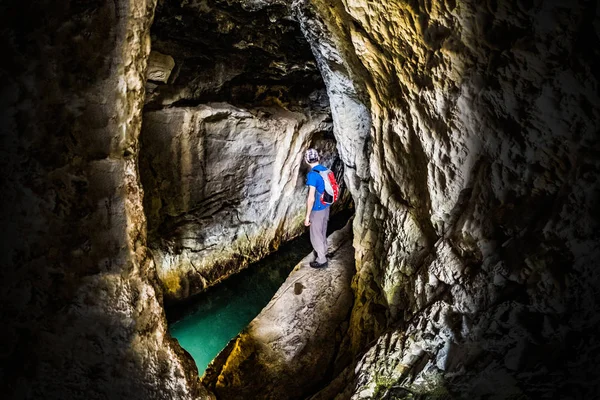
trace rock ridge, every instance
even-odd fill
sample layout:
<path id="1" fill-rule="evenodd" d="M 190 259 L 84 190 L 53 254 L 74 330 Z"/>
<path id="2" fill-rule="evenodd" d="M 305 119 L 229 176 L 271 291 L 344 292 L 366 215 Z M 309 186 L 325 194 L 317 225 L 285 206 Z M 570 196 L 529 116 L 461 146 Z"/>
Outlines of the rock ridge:
<path id="1" fill-rule="evenodd" d="M 352 304 L 351 279 L 354 272 L 354 265 L 350 222 L 342 230 L 334 232 L 328 239 L 331 256 L 328 267 L 320 269 L 309 268 L 309 262 L 314 260 L 314 254 L 307 255 L 294 269 L 270 302 L 239 336 L 234 339 L 209 367 L 202 380 L 221 399 L 302 399 L 318 390 L 335 371 L 341 369 L 336 360 L 347 326 L 347 320 Z"/>

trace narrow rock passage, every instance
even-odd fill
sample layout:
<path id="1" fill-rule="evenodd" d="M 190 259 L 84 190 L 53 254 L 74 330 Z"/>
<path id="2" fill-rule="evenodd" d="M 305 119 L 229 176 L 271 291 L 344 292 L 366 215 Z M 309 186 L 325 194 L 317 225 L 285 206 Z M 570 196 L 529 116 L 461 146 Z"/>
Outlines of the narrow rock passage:
<path id="1" fill-rule="evenodd" d="M 302 398 L 316 391 L 331 373 L 342 337 L 347 328 L 346 324 L 352 305 L 351 279 L 354 273 L 354 252 L 352 246 L 352 229 L 350 221 L 343 230 L 337 231 L 329 237 L 329 250 L 334 255 L 325 269 L 312 269 L 308 265 L 315 257 L 311 254 L 305 257 L 296 267 L 266 307 L 211 365 L 203 378 L 203 382 L 222 399 L 293 399 Z"/>
<path id="2" fill-rule="evenodd" d="M 302 257 L 311 252 L 312 248 L 306 234 L 281 246 L 279 250 L 215 287 L 180 304 L 167 307 L 166 312 L 169 325 L 169 332 L 194 359 L 199 375 L 203 374 L 208 365 L 226 345 L 233 338 L 266 306 Z M 354 210 L 343 210 L 335 214 L 331 219 L 329 226 L 330 233 L 342 228 L 348 221 Z M 300 287 L 298 282 L 296 290 Z"/>
<path id="3" fill-rule="evenodd" d="M 85 400 L 138 399 L 206 400 L 214 398 L 200 384 L 192 361 L 168 334 L 163 304 L 198 293 L 240 267 L 239 259 L 215 260 L 219 248 L 239 239 L 238 249 L 258 260 L 303 229 L 300 201 L 294 204 L 303 188 L 302 150 L 325 139 L 336 150 L 355 209 L 353 240 L 356 273 L 351 283 L 354 300 L 348 329 L 340 348 L 354 357 L 342 374 L 329 373 L 347 291 L 329 290 L 331 283 L 347 285 L 346 275 L 336 277 L 334 268 L 313 271 L 301 266 L 288 290 L 229 348 L 213 382 L 221 397 L 278 399 L 303 396 L 320 388 L 318 399 L 452 398 L 465 399 L 598 399 L 600 354 L 600 210 L 600 2 L 585 0 L 530 1 L 473 0 L 407 1 L 313 0 L 31 1 L 5 0 L 0 7 L 3 56 L 0 96 L 3 250 L 0 254 L 0 302 L 2 306 L 1 399 Z M 182 112 L 169 132 L 151 124 L 151 117 Z M 276 311 L 306 319 L 286 329 Z M 302 362 L 318 349 L 324 358 L 311 369 Z M 222 234 L 230 221 L 237 221 L 238 230 Z M 203 270 L 199 262 L 211 257 L 214 262 Z M 280 340 L 288 332 L 289 347 Z M 232 382 L 229 393 L 220 384 Z M 163 139 L 152 143 L 152 132 Z"/>

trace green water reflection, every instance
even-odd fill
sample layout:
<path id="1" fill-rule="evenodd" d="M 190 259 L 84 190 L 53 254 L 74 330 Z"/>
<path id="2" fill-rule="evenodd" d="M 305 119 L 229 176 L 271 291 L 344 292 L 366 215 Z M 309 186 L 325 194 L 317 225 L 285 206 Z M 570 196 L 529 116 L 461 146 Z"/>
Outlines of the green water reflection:
<path id="1" fill-rule="evenodd" d="M 247 269 L 206 292 L 196 296 L 184 304 L 166 309 L 170 334 L 177 339 L 182 347 L 191 354 L 195 361 L 200 375 L 204 372 L 208 365 L 225 346 L 234 337 L 264 308 L 298 262 L 312 251 L 308 235 L 304 235 L 280 247 L 279 251 L 254 264 Z M 351 215 L 350 211 L 338 213 L 330 222 L 328 232 L 341 228 L 347 222 Z"/>
<path id="2" fill-rule="evenodd" d="M 229 279 L 222 284 L 194 298 L 192 303 L 167 311 L 169 317 L 177 320 L 170 325 L 170 332 L 173 337 L 177 338 L 181 346 L 192 355 L 201 375 L 208 365 L 233 337 L 237 335 L 267 304 L 300 259 L 312 250 L 308 238 L 303 236 L 285 245 L 275 254 L 253 265 L 248 269 Z"/>

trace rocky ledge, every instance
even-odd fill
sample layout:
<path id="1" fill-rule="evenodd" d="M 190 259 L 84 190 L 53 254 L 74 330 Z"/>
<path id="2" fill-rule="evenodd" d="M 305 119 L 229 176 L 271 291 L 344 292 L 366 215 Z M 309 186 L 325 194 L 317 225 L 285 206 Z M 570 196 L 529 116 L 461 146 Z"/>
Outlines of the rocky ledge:
<path id="1" fill-rule="evenodd" d="M 312 254 L 304 258 L 296 267 L 270 302 L 239 336 L 231 341 L 227 347 L 209 367 L 202 380 L 221 399 L 301 399 L 315 392 L 339 371 L 338 349 L 343 346 L 342 339 L 348 327 L 347 321 L 353 302 L 351 281 L 354 271 L 351 222 L 345 228 L 332 234 L 328 239 L 330 252 L 334 254 L 327 268 L 313 269 L 307 264 L 315 258 Z"/>

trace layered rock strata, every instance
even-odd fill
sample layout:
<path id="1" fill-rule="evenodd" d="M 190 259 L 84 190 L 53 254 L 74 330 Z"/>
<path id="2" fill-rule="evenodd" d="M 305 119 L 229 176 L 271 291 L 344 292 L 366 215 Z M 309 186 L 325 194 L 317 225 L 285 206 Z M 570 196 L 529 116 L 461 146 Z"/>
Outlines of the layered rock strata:
<path id="1" fill-rule="evenodd" d="M 309 262 L 314 260 L 314 255 L 308 255 L 295 268 L 270 302 L 239 336 L 233 340 L 211 365 L 203 377 L 203 382 L 221 399 L 302 399 L 324 385 L 337 372 L 336 356 L 347 328 L 347 322 L 353 299 L 350 283 L 354 272 L 351 225 L 347 224 L 345 228 L 332 234 L 328 239 L 331 256 L 328 267 L 319 269 L 309 267 Z"/>
<path id="2" fill-rule="evenodd" d="M 281 108 L 242 109 L 223 103 L 187 108 L 174 108 L 144 113 L 141 155 L 142 180 L 146 193 L 146 211 L 152 236 L 152 253 L 168 299 L 182 299 L 211 286 L 274 250 L 282 243 L 304 231 L 303 219 L 306 201 L 305 177 L 308 170 L 303 160 L 304 150 L 311 146 L 321 149 L 322 164 L 331 166 L 337 158 L 334 139 L 330 138 L 331 122 L 329 112 L 308 114 L 288 111 Z"/>

